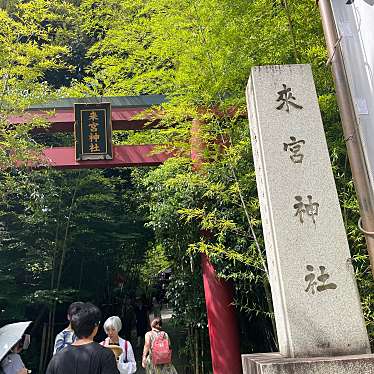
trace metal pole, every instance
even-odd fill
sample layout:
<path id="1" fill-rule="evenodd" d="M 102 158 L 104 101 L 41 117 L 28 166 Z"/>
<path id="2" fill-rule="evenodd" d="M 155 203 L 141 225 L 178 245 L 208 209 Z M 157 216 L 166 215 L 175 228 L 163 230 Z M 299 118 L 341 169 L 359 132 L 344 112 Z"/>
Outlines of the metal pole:
<path id="1" fill-rule="evenodd" d="M 361 217 L 365 231 L 374 232 L 374 202 L 373 191 L 368 174 L 360 137 L 359 133 L 357 120 L 345 70 L 338 36 L 330 0 L 320 0 L 318 1 L 328 51 L 330 58 L 340 114 L 353 180 L 359 204 Z M 374 235 L 369 234 L 365 234 L 371 269 L 374 278 Z"/>

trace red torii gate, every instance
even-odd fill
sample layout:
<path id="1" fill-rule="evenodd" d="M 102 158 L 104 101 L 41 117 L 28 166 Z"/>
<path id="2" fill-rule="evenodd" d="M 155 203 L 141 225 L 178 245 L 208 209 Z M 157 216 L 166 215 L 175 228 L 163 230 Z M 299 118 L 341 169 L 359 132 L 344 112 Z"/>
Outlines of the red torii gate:
<path id="1" fill-rule="evenodd" d="M 214 374 L 242 374 L 237 321 L 235 311 L 232 304 L 233 300 L 231 285 L 217 278 L 214 268 L 207 257 L 202 255 L 202 266 L 212 360 Z M 62 99 L 44 105 L 32 106 L 24 116 L 13 116 L 8 119 L 11 124 L 18 125 L 26 122 L 34 117 L 45 117 L 51 125 L 48 129 L 39 131 L 54 132 L 65 132 L 70 133 L 74 131 L 74 103 L 91 103 L 110 102 L 112 107 L 112 122 L 113 130 L 143 130 L 150 119 L 145 116 L 139 117 L 144 111 L 156 105 L 160 105 L 166 101 L 164 95 L 146 95 L 148 96 L 122 97 L 83 98 Z M 160 165 L 173 155 L 165 153 L 151 153 L 155 146 L 147 144 L 148 145 L 125 145 L 113 147 L 113 160 L 75 161 L 75 147 L 60 147 L 46 148 L 43 153 L 47 163 L 53 168 L 68 169 L 99 168 L 128 167 L 155 166 Z M 200 156 L 203 145 L 199 140 L 198 131 L 198 122 L 194 122 L 193 127 L 191 156 L 198 163 L 202 161 Z"/>
<path id="2" fill-rule="evenodd" d="M 39 131 L 54 133 L 61 132 L 70 133 L 74 132 L 74 102 L 87 103 L 91 103 L 110 102 L 112 106 L 112 122 L 113 130 L 142 130 L 149 121 L 149 118 L 137 118 L 141 113 L 153 106 L 162 104 L 165 100 L 164 95 L 148 95 L 150 96 L 124 97 L 86 98 L 62 99 L 47 104 L 31 106 L 25 115 L 9 117 L 9 123 L 17 125 L 21 124 L 36 117 L 41 117 L 46 119 L 51 125 L 48 129 L 43 129 Z M 101 168 L 148 166 L 156 166 L 162 164 L 165 160 L 171 156 L 166 153 L 152 154 L 153 145 L 123 145 L 114 147 L 113 160 L 75 161 L 75 147 L 61 147 L 47 148 L 43 151 L 46 161 L 51 166 L 55 168 L 66 169 Z"/>

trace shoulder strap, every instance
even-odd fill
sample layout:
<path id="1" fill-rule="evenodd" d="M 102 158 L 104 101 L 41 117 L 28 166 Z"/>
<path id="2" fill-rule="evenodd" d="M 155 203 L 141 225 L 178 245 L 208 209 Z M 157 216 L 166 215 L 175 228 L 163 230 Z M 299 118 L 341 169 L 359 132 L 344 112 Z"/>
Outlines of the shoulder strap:
<path id="1" fill-rule="evenodd" d="M 150 339 L 151 345 L 151 349 L 153 349 L 153 345 L 155 340 L 157 336 L 157 333 L 155 331 L 151 330 L 150 333 Z"/>
<path id="2" fill-rule="evenodd" d="M 128 346 L 128 342 L 129 341 L 125 340 L 125 355 L 126 363 L 128 359 L 127 360 Z"/>
<path id="3" fill-rule="evenodd" d="M 123 338 L 124 344 L 123 346 L 120 345 L 121 348 L 124 349 L 125 356 L 124 357 L 124 362 L 127 363 L 128 361 L 128 341 L 124 339 Z"/>

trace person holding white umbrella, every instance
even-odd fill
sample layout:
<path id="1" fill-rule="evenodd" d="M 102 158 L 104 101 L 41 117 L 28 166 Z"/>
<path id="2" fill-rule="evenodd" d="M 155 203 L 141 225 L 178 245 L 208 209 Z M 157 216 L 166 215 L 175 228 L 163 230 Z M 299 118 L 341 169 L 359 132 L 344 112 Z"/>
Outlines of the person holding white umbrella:
<path id="1" fill-rule="evenodd" d="M 20 322 L 7 325 L 0 329 L 0 367 L 3 374 L 27 374 L 32 372 L 27 370 L 19 354 L 24 349 L 28 348 L 30 341 L 30 336 L 24 333 L 31 322 Z"/>

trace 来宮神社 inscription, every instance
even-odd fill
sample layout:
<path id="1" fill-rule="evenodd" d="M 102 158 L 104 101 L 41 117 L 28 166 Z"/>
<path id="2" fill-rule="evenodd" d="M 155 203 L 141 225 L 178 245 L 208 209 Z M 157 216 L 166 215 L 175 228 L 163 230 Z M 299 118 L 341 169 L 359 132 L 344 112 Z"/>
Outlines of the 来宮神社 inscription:
<path id="1" fill-rule="evenodd" d="M 111 107 L 109 103 L 97 103 L 93 104 L 75 104 L 75 127 L 76 159 L 81 161 L 88 160 L 109 159 L 113 159 L 112 141 Z"/>
<path id="2" fill-rule="evenodd" d="M 364 323 L 339 204 L 310 66 L 306 65 L 287 65 L 283 66 L 265 66 L 253 68 L 248 84 L 247 97 L 252 144 L 261 213 L 280 352 L 289 357 L 326 356 L 337 354 L 353 354 L 371 352 Z M 329 313 L 320 313 L 325 309 Z"/>

